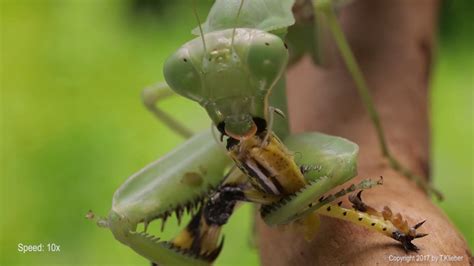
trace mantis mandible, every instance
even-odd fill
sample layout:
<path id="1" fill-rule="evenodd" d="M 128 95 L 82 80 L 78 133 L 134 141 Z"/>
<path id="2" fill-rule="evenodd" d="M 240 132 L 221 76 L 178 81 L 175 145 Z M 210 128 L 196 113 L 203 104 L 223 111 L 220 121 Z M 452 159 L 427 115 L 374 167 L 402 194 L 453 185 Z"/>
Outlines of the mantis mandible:
<path id="1" fill-rule="evenodd" d="M 100 220 L 99 224 L 109 228 L 118 240 L 152 262 L 167 265 L 207 265 L 214 261 L 223 247 L 219 232 L 231 216 L 238 202 L 245 201 L 261 204 L 260 215 L 268 225 L 276 226 L 292 223 L 303 228 L 304 237 L 310 240 L 317 229 L 319 214 L 333 217 L 375 230 L 400 242 L 405 249 L 415 251 L 419 249 L 410 241 L 427 235 L 415 232 L 424 222 L 411 226 L 399 214 L 393 215 L 388 206 L 379 212 L 362 201 L 361 192 L 382 183 L 368 179 L 331 194 L 327 193 L 333 188 L 346 183 L 357 174 L 356 158 L 359 147 L 348 140 L 315 132 L 289 135 L 284 119 L 277 120 L 274 114 L 284 115 L 284 106 L 271 106 L 270 93 L 283 98 L 284 72 L 289 59 L 288 48 L 283 39 L 287 28 L 295 22 L 291 10 L 293 0 L 226 1 L 220 0 L 215 3 L 205 24 L 199 27 L 200 36 L 184 44 L 165 62 L 164 75 L 168 86 L 175 92 L 200 104 L 207 112 L 213 124 L 211 130 L 191 137 L 192 133 L 155 106 L 158 100 L 171 94 L 167 86 L 147 88 L 142 96 L 147 108 L 179 134 L 190 139 L 172 152 L 130 177 L 114 194 L 112 209 L 107 218 Z M 191 222 L 171 241 L 163 241 L 147 232 L 148 224 L 160 218 L 163 223 L 174 212 L 179 222 L 185 210 L 192 214 Z M 345 42 L 339 31 L 331 0 L 314 2 L 315 13 L 325 16 L 339 43 Z M 373 118 L 376 113 L 362 81 L 357 78 L 362 86 L 361 93 Z M 345 57 L 348 66 L 357 77 L 357 65 L 346 50 Z M 341 202 L 333 203 L 348 193 L 352 208 L 343 207 Z M 136 226 L 144 224 L 144 231 L 140 232 Z M 376 114 L 376 128 L 381 128 Z M 386 146 L 380 130 L 382 147 Z M 349 49 L 342 44 L 340 50 Z"/>

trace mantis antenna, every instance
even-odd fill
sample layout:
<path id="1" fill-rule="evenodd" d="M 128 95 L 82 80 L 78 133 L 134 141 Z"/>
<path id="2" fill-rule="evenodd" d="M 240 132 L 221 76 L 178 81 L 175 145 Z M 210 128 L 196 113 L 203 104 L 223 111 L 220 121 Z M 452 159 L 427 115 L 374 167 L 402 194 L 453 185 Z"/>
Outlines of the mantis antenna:
<path id="1" fill-rule="evenodd" d="M 237 14 L 234 27 L 233 29 L 231 43 L 231 47 L 233 47 L 234 42 L 234 38 L 238 22 L 239 17 L 243 6 L 244 0 L 241 0 L 241 1 Z"/>
<path id="2" fill-rule="evenodd" d="M 196 9 L 196 0 L 194 0 L 193 3 L 193 11 L 197 21 L 203 45 L 203 48 L 205 52 L 206 55 L 207 51 L 206 44 L 205 42 L 203 30 L 201 24 L 201 20 L 200 22 L 199 16 Z"/>

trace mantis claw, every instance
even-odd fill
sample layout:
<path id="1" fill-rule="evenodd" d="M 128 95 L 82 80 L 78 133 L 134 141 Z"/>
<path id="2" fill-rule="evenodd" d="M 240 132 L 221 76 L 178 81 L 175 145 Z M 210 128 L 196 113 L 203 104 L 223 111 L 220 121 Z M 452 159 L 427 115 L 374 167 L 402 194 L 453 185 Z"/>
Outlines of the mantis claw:
<path id="1" fill-rule="evenodd" d="M 267 224 L 284 224 L 293 221 L 321 208 L 323 206 L 357 189 L 369 189 L 379 184 L 378 182 L 369 179 L 361 181 L 358 185 L 353 184 L 346 189 L 342 189 L 336 193 L 325 196 L 318 196 L 320 195 L 334 186 L 334 181 L 327 177 L 323 177 L 318 180 L 309 181 L 309 184 L 296 193 L 286 196 L 279 201 L 270 205 L 266 205 L 262 207 L 261 212 L 262 217 Z"/>
<path id="2" fill-rule="evenodd" d="M 220 185 L 224 179 L 224 173 L 231 161 L 223 153 L 221 148 L 212 139 L 210 131 L 195 136 L 180 147 L 159 160 L 149 165 L 128 179 L 116 192 L 113 199 L 112 208 L 107 218 L 99 220 L 101 226 L 109 228 L 116 239 L 133 249 L 137 253 L 151 261 L 160 265 L 209 265 L 217 256 L 222 248 L 223 242 L 218 243 L 220 227 L 216 226 L 208 226 L 202 222 L 201 210 L 207 201 L 205 200 L 211 191 Z M 191 219 L 197 223 L 188 225 L 172 242 L 163 240 L 147 232 L 149 225 L 157 220 L 161 220 L 161 232 L 165 229 L 166 221 L 174 213 L 179 224 L 183 219 L 184 211 L 197 214 Z M 143 223 L 144 231 L 139 231 L 137 226 Z M 184 164 L 175 163 L 184 160 Z"/>
<path id="3" fill-rule="evenodd" d="M 117 240 L 130 247 L 139 254 L 154 262 L 166 265 L 208 265 L 218 256 L 223 246 L 223 238 L 217 246 L 209 251 L 202 252 L 200 244 L 193 248 L 184 248 L 169 241 L 164 241 L 159 237 L 146 232 L 146 229 L 142 232 L 137 231 L 137 225 L 132 223 L 124 216 L 114 211 L 111 211 L 106 221 L 108 227 L 112 232 Z M 162 219 L 164 225 L 168 216 L 164 216 Z M 199 242 L 200 238 L 196 238 L 194 242 Z M 149 225 L 150 221 L 144 222 L 144 223 Z"/>
<path id="4" fill-rule="evenodd" d="M 145 228 L 142 232 L 137 231 L 137 224 L 131 223 L 127 217 L 112 210 L 105 221 L 107 226 L 112 232 L 117 240 L 127 245 L 141 255 L 153 262 L 168 265 L 207 265 L 212 263 L 217 257 L 222 249 L 224 241 L 223 237 L 218 245 L 204 244 L 203 236 L 212 231 L 208 228 L 200 225 L 202 204 L 199 210 L 185 230 L 185 234 L 191 234 L 187 242 L 192 241 L 191 246 L 180 246 L 179 242 L 175 240 L 171 241 L 164 241 L 159 237 L 146 232 L 149 224 L 156 219 L 162 219 L 162 231 L 167 218 L 172 214 L 167 212 L 162 216 L 147 221 L 143 221 Z M 213 239 L 219 236 L 220 228 L 217 228 L 217 235 L 207 237 Z M 176 212 L 181 214 L 181 208 Z M 197 208 L 198 204 L 195 204 L 193 208 Z"/>
<path id="5" fill-rule="evenodd" d="M 284 142 L 288 149 L 297 153 L 305 154 L 305 156 L 295 161 L 299 165 L 304 167 L 297 170 L 309 170 L 303 171 L 306 185 L 295 192 L 286 195 L 275 203 L 263 206 L 261 210 L 261 214 L 265 222 L 270 225 L 285 224 L 290 222 L 315 210 L 319 206 L 329 203 L 327 201 L 316 203 L 314 201 L 322 196 L 331 189 L 346 182 L 357 175 L 356 166 L 356 158 L 358 151 L 358 146 L 354 143 L 348 140 L 319 133 L 313 132 L 293 135 L 287 138 Z M 317 166 L 313 166 L 315 162 L 318 162 Z M 334 167 L 337 163 L 338 167 Z"/>

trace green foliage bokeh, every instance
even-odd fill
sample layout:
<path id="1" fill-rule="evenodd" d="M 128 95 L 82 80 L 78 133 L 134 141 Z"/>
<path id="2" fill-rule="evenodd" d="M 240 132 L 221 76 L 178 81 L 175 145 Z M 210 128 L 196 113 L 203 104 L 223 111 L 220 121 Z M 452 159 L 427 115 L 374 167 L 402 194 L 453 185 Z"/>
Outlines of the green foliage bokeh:
<path id="1" fill-rule="evenodd" d="M 108 230 L 101 229 L 83 217 L 90 208 L 98 215 L 106 215 L 110 207 L 113 192 L 130 175 L 148 163 L 161 156 L 183 141 L 154 119 L 140 104 L 140 91 L 145 86 L 162 80 L 162 65 L 166 57 L 191 37 L 190 30 L 197 25 L 186 0 L 161 6 L 158 13 L 151 13 L 126 1 L 1 1 L 1 45 L 0 49 L 1 107 L 1 174 L 0 265 L 101 264 L 146 265 L 146 261 L 116 241 Z M 471 225 L 473 208 L 472 142 L 473 138 L 473 77 L 474 60 L 471 49 L 466 43 L 472 44 L 472 37 L 464 33 L 466 20 L 457 19 L 454 31 L 450 18 L 453 6 L 443 17 L 444 32 L 432 78 L 433 178 L 446 196 L 446 201 L 440 204 L 473 246 L 474 236 Z M 218 265 L 253 265 L 258 263 L 257 254 L 251 246 L 252 236 L 251 208 L 244 205 L 226 228 L 226 244 Z M 204 112 L 196 105 L 178 97 L 167 101 L 161 105 L 197 131 L 208 127 L 209 121 Z M 54 243 L 61 245 L 61 252 L 50 252 L 22 254 L 16 250 L 19 243 L 29 244 Z M 197 9 L 203 17 L 211 3 L 207 1 Z"/>

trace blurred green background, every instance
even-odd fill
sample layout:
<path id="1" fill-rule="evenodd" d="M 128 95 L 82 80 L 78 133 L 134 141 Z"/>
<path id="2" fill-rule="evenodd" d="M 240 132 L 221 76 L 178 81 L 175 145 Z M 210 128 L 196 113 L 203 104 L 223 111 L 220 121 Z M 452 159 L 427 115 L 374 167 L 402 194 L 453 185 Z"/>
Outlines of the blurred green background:
<path id="1" fill-rule="evenodd" d="M 90 208 L 98 215 L 107 215 L 114 191 L 130 175 L 145 165 L 168 152 L 183 140 L 159 123 L 142 107 L 139 96 L 142 87 L 162 80 L 162 65 L 166 57 L 184 42 L 192 38 L 190 31 L 196 24 L 189 1 L 100 1 L 86 0 L 64 1 L 1 1 L 1 45 L 0 49 L 1 107 L 1 174 L 1 218 L 0 265 L 79 264 L 87 265 L 100 264 L 146 265 L 146 261 L 116 241 L 108 230 L 101 229 L 83 217 Z M 474 245 L 473 221 L 473 72 L 474 68 L 472 22 L 474 11 L 472 1 L 445 1 L 441 18 L 438 57 L 434 66 L 431 100 L 433 133 L 432 138 L 432 166 L 435 183 L 445 194 L 446 200 L 440 204 L 470 243 L 471 249 Z M 256 252 L 251 247 L 252 225 L 249 206 L 243 206 L 225 229 L 226 245 L 216 265 L 254 265 L 258 263 Z M 187 122 L 195 130 L 207 128 L 210 123 L 199 106 L 177 97 L 164 102 L 162 106 Z M 20 254 L 17 250 L 17 244 L 55 243 L 61 245 L 61 252 Z M 202 1 L 197 11 L 204 17 L 212 1 Z M 167 225 L 167 231 L 177 231 L 172 225 Z"/>

